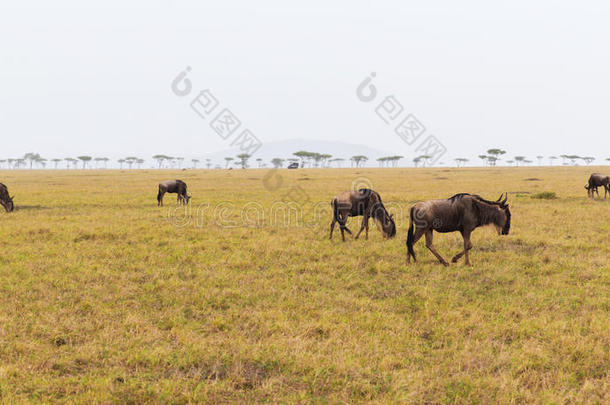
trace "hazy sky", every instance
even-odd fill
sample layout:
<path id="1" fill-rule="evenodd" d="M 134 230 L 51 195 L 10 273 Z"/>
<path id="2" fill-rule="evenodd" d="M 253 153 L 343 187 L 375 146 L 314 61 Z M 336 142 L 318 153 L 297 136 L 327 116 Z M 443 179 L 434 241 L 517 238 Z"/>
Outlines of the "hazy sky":
<path id="1" fill-rule="evenodd" d="M 20 1 L 0 5 L 0 108 L 1 158 L 16 157 L 33 150 L 48 158 L 90 154 L 96 156 L 150 156 L 156 153 L 187 156 L 213 153 L 227 148 L 229 142 L 220 138 L 188 105 L 194 93 L 208 88 L 224 107 L 229 108 L 262 142 L 293 138 L 322 139 L 358 143 L 412 157 L 414 153 L 375 113 L 376 102 L 391 94 L 448 148 L 447 157 L 474 156 L 495 145 L 507 149 L 511 155 L 589 154 L 601 159 L 610 156 L 610 1 L 509 1 L 306 1 L 297 3 L 284 1 L 103 1 L 95 5 L 82 1 Z M 171 81 L 187 66 L 191 67 L 192 96 L 179 97 L 171 92 Z M 379 98 L 370 104 L 356 98 L 356 87 L 373 71 Z"/>

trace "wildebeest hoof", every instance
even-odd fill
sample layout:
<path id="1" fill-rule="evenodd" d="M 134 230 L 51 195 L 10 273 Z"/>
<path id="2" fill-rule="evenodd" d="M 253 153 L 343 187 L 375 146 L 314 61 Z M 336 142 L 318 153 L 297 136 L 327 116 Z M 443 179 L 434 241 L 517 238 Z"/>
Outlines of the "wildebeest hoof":
<path id="1" fill-rule="evenodd" d="M 441 262 L 445 267 L 449 267 L 449 263 L 445 262 Z"/>
<path id="2" fill-rule="evenodd" d="M 456 257 L 453 257 L 451 261 L 453 262 L 451 263 L 457 263 L 460 257 L 454 256 Z"/>

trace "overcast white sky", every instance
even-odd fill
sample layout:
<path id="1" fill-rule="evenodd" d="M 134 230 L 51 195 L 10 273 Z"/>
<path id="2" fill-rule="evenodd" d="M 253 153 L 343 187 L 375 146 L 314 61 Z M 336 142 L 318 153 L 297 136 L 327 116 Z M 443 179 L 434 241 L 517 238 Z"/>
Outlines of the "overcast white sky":
<path id="1" fill-rule="evenodd" d="M 376 72 L 375 84 L 381 96 L 392 95 L 423 122 L 427 129 L 446 145 L 449 158 L 460 156 L 474 157 L 492 146 L 504 148 L 512 155 L 546 155 L 568 153 L 597 156 L 599 162 L 610 154 L 610 1 L 565 2 L 520 0 L 507 2 L 473 1 L 306 1 L 297 3 L 285 1 L 100 1 L 17 1 L 0 5 L 0 132 L 2 139 L 1 158 L 16 157 L 33 150 L 48 158 L 90 154 L 98 157 L 135 155 L 147 158 L 156 153 L 187 156 L 212 153 L 228 148 L 228 144 L 189 108 L 189 97 L 179 98 L 169 88 L 175 76 L 188 65 L 194 90 L 210 89 L 224 107 L 230 108 L 263 142 L 293 138 L 322 139 L 363 144 L 411 157 L 413 153 L 375 113 L 373 103 L 365 104 L 356 97 L 356 88 L 369 73 Z"/>

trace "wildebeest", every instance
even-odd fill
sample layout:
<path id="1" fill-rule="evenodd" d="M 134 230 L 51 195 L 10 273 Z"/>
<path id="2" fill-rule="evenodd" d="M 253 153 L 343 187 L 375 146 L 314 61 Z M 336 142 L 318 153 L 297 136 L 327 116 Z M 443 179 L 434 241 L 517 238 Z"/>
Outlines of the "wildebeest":
<path id="1" fill-rule="evenodd" d="M 14 209 L 14 205 L 13 200 L 14 196 L 10 196 L 7 188 L 4 184 L 0 183 L 0 204 L 5 208 L 6 212 L 12 212 Z"/>
<path id="2" fill-rule="evenodd" d="M 361 189 L 357 191 L 349 191 L 343 192 L 338 195 L 332 200 L 331 204 L 333 208 L 333 217 L 330 228 L 330 238 L 331 240 L 336 221 L 340 226 L 343 241 L 345 241 L 344 230 L 353 235 L 351 231 L 346 226 L 347 217 L 363 216 L 362 224 L 359 232 L 355 237 L 357 240 L 363 229 L 366 229 L 366 239 L 368 239 L 368 221 L 371 216 L 377 225 L 378 228 L 386 238 L 390 238 L 394 237 L 396 233 L 396 229 L 392 214 L 388 213 L 378 193 L 370 189 Z"/>
<path id="3" fill-rule="evenodd" d="M 587 189 L 588 193 L 588 197 L 593 198 L 596 191 L 599 198 L 599 194 L 598 187 L 603 186 L 605 191 L 604 194 L 604 200 L 607 194 L 610 194 L 610 177 L 606 175 L 598 173 L 593 173 L 590 177 L 587 185 L 585 185 L 585 189 Z"/>
<path id="4" fill-rule="evenodd" d="M 416 262 L 413 246 L 424 234 L 426 238 L 426 246 L 444 266 L 448 266 L 448 264 L 433 246 L 433 231 L 444 233 L 458 231 L 462 234 L 464 242 L 464 250 L 453 257 L 451 261 L 455 263 L 465 254 L 465 265 L 470 265 L 468 252 L 472 247 L 470 236 L 473 230 L 484 225 L 493 224 L 499 234 L 507 235 L 510 229 L 511 215 L 507 202 L 507 196 L 501 195 L 499 199 L 494 202 L 486 200 L 477 195 L 464 193 L 455 195 L 448 199 L 433 200 L 416 203 L 410 210 L 410 224 L 407 239 L 407 262 L 410 262 L 411 255 Z"/>
<path id="5" fill-rule="evenodd" d="M 158 206 L 163 206 L 163 197 L 165 193 L 177 193 L 177 200 L 178 204 L 188 204 L 191 197 L 191 195 L 187 193 L 187 184 L 180 180 L 169 180 L 163 182 L 159 184 L 159 189 L 157 198 L 158 202 Z"/>

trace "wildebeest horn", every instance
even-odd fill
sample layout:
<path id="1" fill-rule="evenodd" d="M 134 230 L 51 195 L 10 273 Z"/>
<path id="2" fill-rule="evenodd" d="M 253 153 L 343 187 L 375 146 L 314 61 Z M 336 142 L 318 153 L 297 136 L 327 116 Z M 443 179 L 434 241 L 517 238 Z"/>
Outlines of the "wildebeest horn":
<path id="1" fill-rule="evenodd" d="M 504 195 L 504 193 L 500 194 L 502 195 L 495 201 L 499 203 L 502 199 Z"/>

